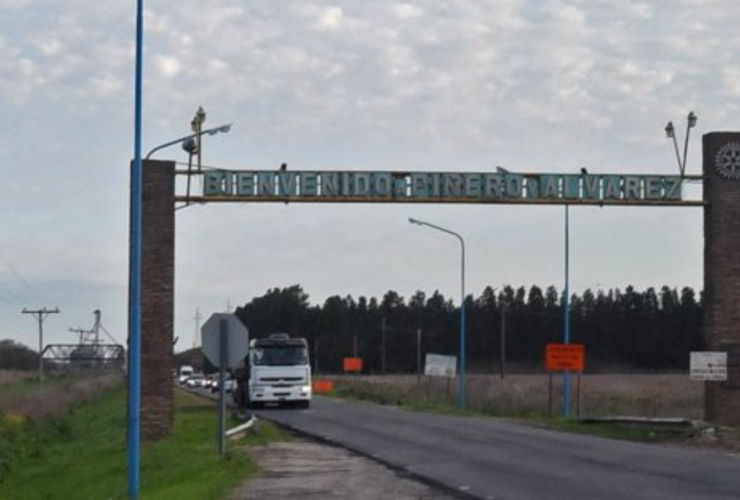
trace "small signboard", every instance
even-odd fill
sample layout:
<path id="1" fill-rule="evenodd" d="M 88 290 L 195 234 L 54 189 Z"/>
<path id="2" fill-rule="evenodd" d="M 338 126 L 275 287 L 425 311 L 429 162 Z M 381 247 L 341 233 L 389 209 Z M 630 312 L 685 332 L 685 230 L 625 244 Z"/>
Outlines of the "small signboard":
<path id="1" fill-rule="evenodd" d="M 456 376 L 456 370 L 457 360 L 456 356 L 449 356 L 434 354 L 426 354 L 425 363 L 425 369 L 424 374 L 430 376 L 435 376 L 453 378 Z"/>
<path id="2" fill-rule="evenodd" d="M 690 352 L 690 379 L 696 381 L 727 381 L 727 352 Z"/>
<path id="3" fill-rule="evenodd" d="M 344 358 L 343 363 L 343 367 L 345 372 L 353 372 L 358 373 L 362 371 L 362 358 Z"/>
<path id="4" fill-rule="evenodd" d="M 555 371 L 570 372 L 583 372 L 585 367 L 585 346 L 582 344 L 547 343 L 546 356 L 546 369 L 551 372 Z"/>

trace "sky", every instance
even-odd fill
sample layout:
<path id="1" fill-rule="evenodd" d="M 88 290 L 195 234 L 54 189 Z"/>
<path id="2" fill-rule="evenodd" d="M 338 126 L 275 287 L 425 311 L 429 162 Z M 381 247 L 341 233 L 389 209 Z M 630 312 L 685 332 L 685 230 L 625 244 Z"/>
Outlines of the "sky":
<path id="1" fill-rule="evenodd" d="M 688 144 L 687 173 L 701 173 L 701 135 L 713 131 L 736 130 L 740 92 L 740 40 L 736 31 L 740 5 L 736 0 L 415 1 L 411 2 L 181 0 L 175 3 L 147 0 L 145 4 L 143 115 L 143 151 L 190 133 L 190 122 L 199 105 L 207 111 L 205 127 L 234 123 L 229 133 L 204 138 L 203 164 L 230 169 L 273 169 L 286 162 L 290 169 L 347 169 L 425 171 L 494 171 L 497 165 L 516 172 L 627 173 L 671 175 L 678 172 L 674 150 L 662 129 L 672 119 L 682 144 L 690 109 L 700 118 Z M 44 343 L 73 343 L 78 338 L 69 328 L 90 328 L 98 308 L 106 331 L 120 343 L 127 336 L 129 163 L 134 154 L 135 2 L 87 0 L 0 0 L 0 158 L 4 188 L 0 205 L 0 338 L 37 346 L 39 325 L 22 309 L 60 308 L 44 322 Z M 309 205 L 276 203 L 193 206 L 177 212 L 175 333 L 180 351 L 195 344 L 196 308 L 205 317 L 241 305 L 273 288 L 300 284 L 315 305 L 332 295 L 380 297 L 391 288 L 406 298 L 419 289 L 429 294 L 437 290 L 460 303 L 459 244 L 445 234 L 407 223 L 410 216 L 458 231 L 466 239 L 466 293 L 478 296 L 485 287 L 564 285 L 564 210 L 562 206 L 468 205 Z M 575 207 L 570 210 L 570 289 L 662 286 L 702 288 L 703 230 L 701 208 Z M 158 153 L 156 158 L 187 161 L 186 153 L 176 146 Z"/>

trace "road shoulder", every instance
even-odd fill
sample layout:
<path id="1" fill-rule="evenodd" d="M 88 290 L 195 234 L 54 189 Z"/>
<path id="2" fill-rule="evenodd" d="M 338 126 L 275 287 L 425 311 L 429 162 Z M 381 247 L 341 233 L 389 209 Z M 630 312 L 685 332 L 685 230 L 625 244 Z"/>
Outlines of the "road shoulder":
<path id="1" fill-rule="evenodd" d="M 258 464 L 260 471 L 258 475 L 240 487 L 230 496 L 228 500 L 242 500 L 264 498 L 283 500 L 299 498 L 303 500 L 318 499 L 338 499 L 375 500 L 380 498 L 400 500 L 453 500 L 453 498 L 411 478 L 405 477 L 381 464 L 338 447 L 296 438 L 288 442 L 273 443 L 268 446 L 250 449 L 250 454 Z"/>

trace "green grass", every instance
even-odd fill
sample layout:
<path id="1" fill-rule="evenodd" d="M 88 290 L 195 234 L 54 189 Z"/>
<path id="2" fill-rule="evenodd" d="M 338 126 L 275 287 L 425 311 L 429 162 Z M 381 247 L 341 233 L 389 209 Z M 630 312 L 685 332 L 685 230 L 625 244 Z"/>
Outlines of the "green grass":
<path id="1" fill-rule="evenodd" d="M 691 428 L 662 426 L 658 425 L 621 423 L 611 422 L 585 423 L 577 420 L 558 417 L 547 422 L 548 427 L 553 429 L 576 433 L 600 436 L 615 439 L 652 443 L 684 442 L 694 437 L 697 431 Z"/>
<path id="2" fill-rule="evenodd" d="M 0 486 L 0 497 L 4 500 L 44 500 L 49 499 L 72 500 L 112 500 L 128 498 L 127 487 L 128 468 L 126 446 L 126 398 L 124 389 L 116 389 L 98 397 L 84 406 L 71 411 L 63 417 L 35 423 L 16 417 L 0 419 L 0 478 L 2 478 L 2 457 L 9 454 L 14 457 Z M 228 442 L 226 456 L 220 459 L 216 452 L 217 415 L 214 404 L 176 391 L 176 417 L 173 432 L 168 438 L 156 443 L 144 443 L 141 448 L 140 495 L 141 500 L 205 500 L 225 498 L 231 490 L 257 469 L 244 450 L 250 444 L 262 444 L 282 437 L 280 433 L 270 426 L 260 425 L 260 436 Z"/>

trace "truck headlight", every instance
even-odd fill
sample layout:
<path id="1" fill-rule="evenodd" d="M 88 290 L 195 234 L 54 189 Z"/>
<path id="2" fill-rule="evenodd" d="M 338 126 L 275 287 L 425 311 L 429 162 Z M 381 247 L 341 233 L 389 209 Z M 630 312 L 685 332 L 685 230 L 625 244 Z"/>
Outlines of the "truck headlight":
<path id="1" fill-rule="evenodd" d="M 311 386 L 307 385 L 301 387 L 301 392 L 308 393 L 312 392 L 311 391 Z"/>

